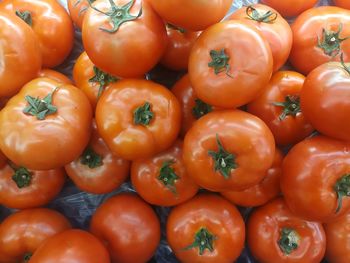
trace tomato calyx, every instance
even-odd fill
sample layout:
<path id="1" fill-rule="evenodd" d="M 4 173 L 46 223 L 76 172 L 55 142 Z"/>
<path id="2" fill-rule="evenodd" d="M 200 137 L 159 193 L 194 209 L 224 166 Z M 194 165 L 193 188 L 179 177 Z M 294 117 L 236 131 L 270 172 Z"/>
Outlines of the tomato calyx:
<path id="1" fill-rule="evenodd" d="M 213 108 L 212 106 L 206 103 L 199 99 L 195 99 L 195 105 L 192 109 L 192 113 L 195 118 L 198 119 L 211 112 L 212 112 Z"/>
<path id="2" fill-rule="evenodd" d="M 91 0 L 88 0 L 90 7 L 96 11 L 105 15 L 109 17 L 110 21 L 113 25 L 113 29 L 109 29 L 101 27 L 99 29 L 102 31 L 109 33 L 113 33 L 117 32 L 120 27 L 123 23 L 135 20 L 141 16 L 142 14 L 142 7 L 140 8 L 139 13 L 135 16 L 130 14 L 130 10 L 133 5 L 135 1 L 136 0 L 132 0 L 122 6 L 117 6 L 114 2 L 113 0 L 109 0 L 109 1 L 111 8 L 108 12 L 104 12 L 100 10 L 93 6 L 92 5 Z"/>
<path id="3" fill-rule="evenodd" d="M 38 96 L 37 98 L 30 96 L 29 95 L 25 96 L 25 100 L 27 101 L 29 105 L 28 106 L 24 108 L 23 113 L 37 117 L 38 120 L 44 120 L 46 116 L 53 114 L 57 112 L 57 107 L 53 105 L 52 104 L 52 96 L 57 89 L 56 87 L 53 91 L 48 94 L 45 98 L 41 99 Z"/>
<path id="4" fill-rule="evenodd" d="M 119 79 L 101 70 L 95 66 L 94 65 L 93 70 L 95 75 L 91 78 L 90 77 L 89 82 L 98 83 L 100 86 L 97 97 L 99 98 L 101 95 L 105 87 L 109 85 L 109 84 L 117 81 Z"/>
<path id="5" fill-rule="evenodd" d="M 298 234 L 294 229 L 285 227 L 281 229 L 280 238 L 278 244 L 281 250 L 284 254 L 289 255 L 295 250 L 298 248 L 300 242 L 300 238 Z"/>
<path id="6" fill-rule="evenodd" d="M 238 166 L 235 161 L 236 156 L 226 151 L 221 142 L 219 138 L 218 134 L 216 134 L 216 141 L 218 146 L 218 150 L 217 152 L 209 150 L 208 153 L 213 159 L 215 163 L 214 167 L 215 171 L 219 171 L 222 176 L 226 179 L 230 178 L 231 171 L 237 168 Z"/>
<path id="7" fill-rule="evenodd" d="M 321 39 L 318 35 L 318 42 L 317 46 L 323 50 L 325 54 L 332 57 L 332 58 L 336 56 L 340 53 L 341 49 L 340 44 L 344 41 L 350 38 L 350 36 L 345 38 L 340 38 L 340 32 L 341 34 L 343 28 L 343 24 L 339 24 L 339 28 L 338 31 L 326 30 L 324 27 L 322 30 L 322 35 Z"/>
<path id="8" fill-rule="evenodd" d="M 186 31 L 185 29 L 174 25 L 169 23 L 167 23 L 166 26 L 169 30 L 170 29 L 175 30 L 183 34 L 187 32 Z"/>
<path id="9" fill-rule="evenodd" d="M 174 161 L 164 161 L 160 169 L 159 175 L 157 178 L 158 180 L 162 182 L 164 186 L 170 190 L 173 194 L 177 194 L 177 192 L 175 184 L 178 179 L 180 179 L 180 178 L 175 172 L 171 165 L 175 163 Z"/>
<path id="10" fill-rule="evenodd" d="M 299 96 L 291 95 L 287 95 L 284 102 L 277 102 L 271 103 L 274 105 L 279 107 L 283 107 L 283 110 L 280 116 L 279 115 L 279 120 L 282 121 L 288 116 L 291 116 L 296 117 L 298 113 L 302 112 L 301 111 L 300 102 L 300 98 Z"/>
<path id="11" fill-rule="evenodd" d="M 31 258 L 33 254 L 29 252 L 27 254 L 26 252 L 23 258 L 23 262 L 25 263 L 29 262 L 29 261 Z"/>
<path id="12" fill-rule="evenodd" d="M 138 124 L 145 126 L 149 125 L 154 116 L 154 114 L 151 110 L 151 105 L 149 102 L 145 102 L 144 105 L 141 106 L 137 108 L 134 112 L 134 124 L 136 125 L 140 125 Z"/>
<path id="13" fill-rule="evenodd" d="M 277 19 L 278 15 L 277 13 L 273 12 L 270 10 L 264 13 L 259 12 L 259 11 L 252 6 L 251 5 L 246 8 L 246 15 L 247 15 L 249 19 L 259 22 L 268 23 L 272 23 Z"/>
<path id="14" fill-rule="evenodd" d="M 233 77 L 229 72 L 231 68 L 230 67 L 229 63 L 230 57 L 226 54 L 225 49 L 222 49 L 218 51 L 216 50 L 211 50 L 210 52 L 210 56 L 212 60 L 212 61 L 208 63 L 208 66 L 214 69 L 215 74 L 217 75 L 222 72 L 226 72 L 224 73 L 229 77 L 233 78 Z"/>
<path id="15" fill-rule="evenodd" d="M 346 174 L 339 179 L 338 179 L 334 187 L 334 190 L 337 194 L 338 206 L 337 204 L 336 214 L 337 212 L 338 214 L 342 207 L 342 202 L 344 197 L 350 197 L 350 174 Z"/>
<path id="16" fill-rule="evenodd" d="M 30 26 L 32 26 L 32 16 L 30 12 L 28 11 L 23 11 L 23 12 L 18 10 L 15 12 L 16 16 L 17 16 L 23 20 L 24 22 Z"/>
<path id="17" fill-rule="evenodd" d="M 80 159 L 80 163 L 84 165 L 86 165 L 91 169 L 99 167 L 103 165 L 102 157 L 94 151 L 92 147 L 88 146 L 84 151 Z"/>
<path id="18" fill-rule="evenodd" d="M 198 246 L 199 251 L 199 255 L 203 255 L 206 249 L 207 249 L 211 252 L 215 251 L 214 250 L 213 242 L 218 238 L 210 232 L 209 231 L 207 228 L 203 227 L 195 234 L 195 238 L 193 243 L 185 248 L 183 249 L 185 250 L 189 250 L 193 248 L 197 248 Z"/>
<path id="19" fill-rule="evenodd" d="M 15 172 L 13 176 L 12 175 L 12 179 L 16 184 L 19 189 L 30 186 L 32 178 L 32 174 L 27 168 L 23 167 L 16 167 L 15 165 L 11 164 L 10 165 L 11 167 L 14 171 Z"/>

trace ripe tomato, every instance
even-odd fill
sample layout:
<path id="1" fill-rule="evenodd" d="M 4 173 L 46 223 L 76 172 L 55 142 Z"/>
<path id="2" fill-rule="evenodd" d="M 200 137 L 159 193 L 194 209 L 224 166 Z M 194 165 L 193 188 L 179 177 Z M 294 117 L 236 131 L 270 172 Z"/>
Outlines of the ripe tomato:
<path id="1" fill-rule="evenodd" d="M 140 77 L 155 66 L 160 59 L 165 50 L 167 43 L 167 37 L 164 23 L 158 15 L 152 9 L 148 1 L 142 0 L 99 0 L 92 4 L 93 8 L 89 8 L 85 15 L 82 31 L 83 44 L 88 55 L 95 65 L 102 70 L 113 75 L 127 78 L 134 77 Z"/>
<path id="2" fill-rule="evenodd" d="M 168 148 L 173 144 L 177 137 L 180 129 L 181 115 L 180 105 L 176 98 L 169 90 L 162 86 L 153 82 L 145 80 L 130 79 L 119 81 L 110 85 L 109 89 L 104 92 L 98 102 L 96 110 L 96 121 L 99 133 L 113 153 L 125 159 L 130 160 L 149 157 Z"/>
<path id="3" fill-rule="evenodd" d="M 350 60 L 350 41 L 348 38 L 350 35 L 350 11 L 341 8 L 330 6 L 323 6 L 307 10 L 298 17 L 292 25 L 293 37 L 293 45 L 290 57 L 290 61 L 296 69 L 302 73 L 307 74 L 320 65 L 330 61 L 340 61 L 340 54 L 343 53 L 345 62 Z"/>
<path id="4" fill-rule="evenodd" d="M 38 78 L 26 84 L 19 93 L 10 99 L 10 100 L 0 113 L 0 148 L 7 157 L 17 165 L 26 167 L 35 170 L 45 170 L 58 168 L 78 158 L 86 146 L 89 140 L 92 115 L 90 103 L 83 93 L 78 89 L 72 85 L 62 84 L 47 78 Z"/>
<path id="5" fill-rule="evenodd" d="M 273 162 L 275 149 L 275 143 L 271 132 L 263 121 L 248 113 L 237 110 L 223 111 L 212 112 L 204 116 L 195 123 L 185 136 L 183 152 L 183 157 L 187 171 L 199 186 L 212 191 L 218 191 L 243 190 L 253 186 L 260 182 L 265 176 L 267 171 L 271 166 Z"/>
<path id="6" fill-rule="evenodd" d="M 0 61 L 1 68 L 0 73 L 0 97 L 10 97 L 17 93 L 25 83 L 36 77 L 41 67 L 41 56 L 39 43 L 33 31 L 20 19 L 14 15 L 0 12 L 0 48 L 1 52 Z"/>
<path id="7" fill-rule="evenodd" d="M 259 4 L 254 4 L 256 5 L 245 6 L 239 9 L 233 13 L 230 17 L 230 19 L 237 19 L 243 21 L 256 28 L 265 37 L 269 44 L 272 52 L 273 60 L 273 71 L 276 71 L 284 65 L 288 58 L 292 47 L 293 38 L 291 29 L 288 23 L 277 11 L 270 7 L 265 5 Z"/>
<path id="8" fill-rule="evenodd" d="M 261 0 L 262 3 L 267 5 L 275 9 L 282 15 L 285 17 L 292 17 L 296 16 L 300 14 L 304 11 L 308 9 L 313 7 L 318 1 L 319 0 L 282 0 L 284 1 L 278 0 Z"/>
<path id="9" fill-rule="evenodd" d="M 37 249 L 37 248 L 49 238 L 72 227 L 66 218 L 56 211 L 44 208 L 38 208 L 36 209 L 28 209 L 14 213 L 5 219 L 0 225 L 0 262 L 8 263 L 27 262 L 31 256 Z M 5 259 L 7 261 L 1 261 Z"/>
<path id="10" fill-rule="evenodd" d="M 350 9 L 350 2 L 347 0 L 334 0 L 333 3 L 334 1 L 335 5 L 341 7 L 341 8 Z"/>
<path id="11" fill-rule="evenodd" d="M 95 263 L 110 263 L 110 258 L 107 250 L 103 244 L 94 236 L 88 232 L 76 229 L 72 229 L 60 233 L 49 239 L 37 249 L 30 260 L 30 263 L 53 263 L 51 262 L 60 263 L 74 262 Z"/>
<path id="12" fill-rule="evenodd" d="M 72 22 L 68 14 L 62 6 L 55 0 L 4 0 L 0 5 L 0 10 L 6 10 L 14 13 L 25 21 L 29 25 L 30 25 L 37 36 L 39 40 L 41 49 L 43 66 L 46 67 L 51 68 L 61 64 L 70 53 L 73 47 L 74 41 L 74 30 Z"/>
<path id="13" fill-rule="evenodd" d="M 225 108 L 232 108 L 241 106 L 253 100 L 268 83 L 272 73 L 272 67 L 273 61 L 270 48 L 268 43 L 263 37 L 258 30 L 244 22 L 232 20 L 216 24 L 212 26 L 203 32 L 195 43 L 190 54 L 189 65 L 189 76 L 195 92 L 200 99 L 205 102 L 212 105 Z"/>
<path id="14" fill-rule="evenodd" d="M 276 149 L 273 163 L 271 167 L 267 171 L 262 181 L 255 185 L 242 191 L 233 191 L 223 192 L 220 194 L 233 203 L 240 206 L 248 207 L 259 206 L 264 204 L 276 197 L 280 194 L 280 179 L 282 171 L 282 165 L 283 157 L 282 152 L 278 149 Z"/>
<path id="15" fill-rule="evenodd" d="M 202 262 L 211 263 L 232 263 L 237 259 L 243 249 L 245 236 L 245 226 L 242 218 L 236 207 L 223 198 L 213 194 L 201 194 L 188 201 L 173 208 L 168 218 L 166 229 L 166 235 L 169 244 L 178 259 L 184 263 Z"/>
<path id="16" fill-rule="evenodd" d="M 305 140 L 294 146 L 284 159 L 282 170 L 281 185 L 281 189 L 285 197 L 288 206 L 295 214 L 305 219 L 314 221 L 327 222 L 346 213 L 350 208 L 350 150 L 349 152 L 350 144 L 322 136 L 318 136 Z"/>
<path id="17" fill-rule="evenodd" d="M 334 62 L 321 65 L 310 73 L 307 78 L 301 93 L 301 108 L 303 113 L 310 122 L 317 130 L 326 135 L 338 139 L 350 141 L 350 128 L 348 124 L 350 121 L 350 103 L 348 99 L 350 95 L 350 90 L 347 88 L 350 84 L 350 64 L 343 64 Z"/>
<path id="18" fill-rule="evenodd" d="M 271 78 L 270 82 L 260 94 L 259 97 L 248 104 L 248 111 L 260 118 L 266 123 L 271 130 L 275 138 L 277 144 L 283 146 L 297 143 L 312 133 L 313 128 L 302 112 L 300 106 L 300 95 L 305 79 L 303 75 L 293 71 L 281 71 L 275 73 Z"/>
<path id="19" fill-rule="evenodd" d="M 160 224 L 156 214 L 151 207 L 140 198 L 132 194 L 119 194 L 109 199 L 97 209 L 92 218 L 90 229 L 93 234 L 98 237 L 106 244 L 111 256 L 113 262 L 128 263 L 140 263 L 147 262 L 153 255 L 160 241 Z"/>
<path id="20" fill-rule="evenodd" d="M 175 25 L 188 30 L 196 31 L 203 30 L 212 25 L 220 21 L 225 15 L 233 2 L 232 0 L 197 0 L 193 1 L 183 0 L 149 0 L 152 6 L 161 17 L 168 22 Z"/>
<path id="21" fill-rule="evenodd" d="M 92 2 L 91 3 L 95 2 L 95 0 L 67 0 L 68 8 L 71 18 L 75 24 L 80 29 L 82 29 L 83 20 L 86 12 L 89 7 L 89 5 L 88 1 Z"/>
<path id="22" fill-rule="evenodd" d="M 249 218 L 247 230 L 248 242 L 249 247 L 254 257 L 261 263 L 320 263 L 325 253 L 326 241 L 324 230 L 321 223 L 306 221 L 294 215 L 289 209 L 281 197 L 255 210 Z"/>
<path id="23" fill-rule="evenodd" d="M 44 77 L 49 78 L 56 81 L 60 83 L 67 84 L 73 84 L 73 83 L 68 77 L 61 73 L 60 72 L 49 69 L 41 69 L 41 70 L 38 75 L 38 77 Z"/>

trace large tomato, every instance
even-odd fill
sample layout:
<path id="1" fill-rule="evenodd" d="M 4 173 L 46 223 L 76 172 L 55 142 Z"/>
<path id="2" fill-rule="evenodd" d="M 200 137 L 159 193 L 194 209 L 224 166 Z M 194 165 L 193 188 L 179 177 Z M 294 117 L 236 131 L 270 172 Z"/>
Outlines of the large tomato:
<path id="1" fill-rule="evenodd" d="M 199 186 L 214 191 L 244 190 L 257 184 L 265 177 L 267 171 L 271 166 L 273 162 L 275 149 L 275 143 L 271 132 L 263 121 L 248 113 L 237 110 L 223 111 L 212 112 L 204 116 L 195 123 L 185 136 L 183 154 L 185 164 L 187 171 Z"/>
<path id="2" fill-rule="evenodd" d="M 1 52 L 0 61 L 1 68 L 0 73 L 0 97 L 9 97 L 17 93 L 22 87 L 26 83 L 37 76 L 42 64 L 40 48 L 39 43 L 35 35 L 28 25 L 20 19 L 14 15 L 0 12 L 0 48 Z"/>
<path id="3" fill-rule="evenodd" d="M 124 263 L 142 263 L 146 262 L 153 256 L 160 241 L 160 223 L 156 214 L 151 207 L 140 198 L 132 194 L 120 194 L 109 199 L 97 209 L 92 218 L 90 229 L 93 234 L 101 239 L 106 244 L 111 256 L 113 262 Z"/>
<path id="4" fill-rule="evenodd" d="M 74 23 L 81 29 L 82 29 L 83 20 L 86 12 L 89 7 L 89 2 L 93 3 L 96 0 L 68 0 L 67 2 L 70 15 Z"/>
<path id="5" fill-rule="evenodd" d="M 298 15 L 304 11 L 308 9 L 313 7 L 318 1 L 319 0 L 261 0 L 261 2 L 275 9 L 281 14 L 285 17 L 293 17 Z"/>
<path id="6" fill-rule="evenodd" d="M 269 83 L 263 90 L 257 98 L 248 104 L 248 111 L 262 119 L 268 126 L 271 130 L 275 138 L 277 144 L 284 146 L 297 143 L 312 133 L 313 128 L 301 110 L 300 103 L 300 94 L 304 83 L 305 77 L 297 72 L 291 71 L 281 71 L 275 73 L 272 77 Z"/>
<path id="7" fill-rule="evenodd" d="M 350 10 L 346 10 L 338 7 L 330 6 L 323 6 L 307 10 L 298 17 L 292 25 L 293 37 L 293 45 L 290 57 L 290 61 L 297 70 L 302 73 L 307 74 L 320 65 L 330 61 L 340 61 L 340 54 L 343 53 L 345 62 L 350 60 Z"/>
<path id="8" fill-rule="evenodd" d="M 294 215 L 288 208 L 281 197 L 255 210 L 249 218 L 247 229 L 247 237 L 249 247 L 254 257 L 261 263 L 320 263 L 325 253 L 326 245 L 326 239 L 324 230 L 321 223 L 306 221 Z"/>
<path id="9" fill-rule="evenodd" d="M 258 30 L 244 22 L 236 20 L 231 20 L 214 25 L 203 32 L 195 43 L 190 54 L 189 65 L 189 76 L 194 89 L 199 99 L 209 104 L 220 107 L 228 108 L 239 107 L 253 100 L 266 85 L 269 81 L 272 73 L 273 60 L 269 44 Z"/>
<path id="10" fill-rule="evenodd" d="M 343 8 L 348 9 L 350 9 L 350 2 L 347 0 L 334 0 L 335 5 L 336 5 Z"/>
<path id="11" fill-rule="evenodd" d="M 273 71 L 276 71 L 284 65 L 288 58 L 292 47 L 293 38 L 291 29 L 288 23 L 277 11 L 270 7 L 265 5 L 259 4 L 254 4 L 256 5 L 245 6 L 239 9 L 233 13 L 230 17 L 230 19 L 238 19 L 247 23 L 253 26 L 259 30 L 269 43 L 272 52 L 273 60 Z"/>
<path id="12" fill-rule="evenodd" d="M 95 65 L 102 70 L 116 76 L 125 77 L 140 77 L 155 66 L 160 59 L 165 50 L 167 43 L 167 36 L 164 23 L 151 7 L 148 0 L 98 0 L 93 3 L 92 8 L 89 8 L 85 15 L 82 31 L 83 44 L 88 55 Z"/>
<path id="13" fill-rule="evenodd" d="M 89 263 L 110 263 L 110 257 L 106 248 L 95 236 L 85 231 L 75 229 L 62 232 L 49 239 L 40 246 L 33 255 L 30 260 L 30 263 L 66 263 L 70 262 Z"/>
<path id="14" fill-rule="evenodd" d="M 90 104 L 84 93 L 72 85 L 66 84 L 61 84 L 53 80 L 46 78 L 38 78 L 26 84 L 18 94 L 12 97 L 0 113 L 0 148 L 7 157 L 17 165 L 26 167 L 35 170 L 46 170 L 60 167 L 76 159 L 83 151 L 89 141 L 91 126 L 92 112 Z"/>
<path id="15" fill-rule="evenodd" d="M 0 225 L 0 262 L 5 263 L 27 262 L 31 256 L 37 249 L 37 248 L 49 238 L 70 228 L 70 224 L 64 216 L 53 210 L 42 208 L 38 208 L 36 209 L 29 209 L 14 213 L 5 219 Z"/>
<path id="16" fill-rule="evenodd" d="M 213 194 L 201 194 L 186 202 L 172 209 L 167 221 L 166 232 L 167 239 L 170 246 L 178 259 L 184 263 L 204 262 L 209 263 L 232 263 L 237 259 L 243 249 L 245 237 L 245 228 L 243 220 L 239 212 L 236 207 L 223 198 Z"/>
<path id="17" fill-rule="evenodd" d="M 350 144 L 321 136 L 317 136 L 303 141 L 293 147 L 284 160 L 282 169 L 281 188 L 287 204 L 293 213 L 305 219 L 314 221 L 327 222 L 345 214 L 350 208 Z"/>
<path id="18" fill-rule="evenodd" d="M 147 158 L 168 148 L 173 144 L 177 137 L 180 129 L 181 117 L 181 112 L 179 103 L 176 98 L 169 90 L 162 86 L 153 82 L 145 80 L 128 79 L 119 81 L 110 85 L 109 89 L 104 92 L 98 102 L 96 110 L 96 121 L 99 133 L 106 143 L 109 148 L 116 154 L 121 157 L 128 160 L 132 160 L 140 158 Z"/>
<path id="19" fill-rule="evenodd" d="M 73 84 L 73 83 L 68 77 L 61 73 L 57 71 L 49 69 L 41 69 L 38 75 L 38 77 L 44 77 L 49 78 L 56 81 L 60 83 L 67 84 Z"/>

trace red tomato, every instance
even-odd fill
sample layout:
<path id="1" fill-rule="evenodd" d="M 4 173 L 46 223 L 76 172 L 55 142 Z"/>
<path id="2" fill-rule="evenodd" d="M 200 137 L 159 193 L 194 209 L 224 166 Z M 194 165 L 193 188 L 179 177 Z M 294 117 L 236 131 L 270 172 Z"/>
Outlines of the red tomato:
<path id="1" fill-rule="evenodd" d="M 320 263 L 325 253 L 326 241 L 324 230 L 321 223 L 306 221 L 294 215 L 288 208 L 281 197 L 255 210 L 249 218 L 247 230 L 248 242 L 249 247 L 253 255 L 258 262 L 263 263 Z"/>
<path id="2" fill-rule="evenodd" d="M 350 60 L 350 41 L 348 38 L 350 35 L 350 11 L 341 8 L 330 6 L 323 6 L 307 10 L 301 14 L 295 21 L 292 26 L 293 36 L 293 46 L 290 56 L 290 60 L 293 65 L 299 72 L 307 74 L 320 65 L 330 61 L 340 61 L 340 54 L 343 53 L 345 62 Z"/>
<path id="3" fill-rule="evenodd" d="M 37 248 L 49 238 L 72 227 L 66 218 L 56 211 L 44 208 L 38 208 L 36 209 L 29 209 L 14 213 L 5 219 L 0 226 L 0 262 L 6 263 L 27 262 L 31 256 L 37 249 Z"/>
<path id="4" fill-rule="evenodd" d="M 281 14 L 285 17 L 292 17 L 296 16 L 300 14 L 304 11 L 308 9 L 313 7 L 319 0 L 261 0 L 262 3 L 267 5 L 275 9 Z"/>
<path id="5" fill-rule="evenodd" d="M 83 20 L 86 12 L 89 7 L 89 1 L 92 3 L 96 1 L 94 0 L 68 0 L 67 2 L 69 11 L 71 18 L 75 24 L 75 25 L 79 27 L 79 29 L 82 29 Z"/>
<path id="6" fill-rule="evenodd" d="M 284 159 L 282 170 L 281 185 L 281 189 L 284 195 L 287 204 L 293 213 L 307 220 L 326 222 L 333 220 L 337 217 L 344 215 L 350 208 L 350 144 L 322 136 L 318 136 L 305 140 L 294 146 Z"/>
<path id="7" fill-rule="evenodd" d="M 92 61 L 97 67 L 104 71 L 113 75 L 127 78 L 134 77 L 139 77 L 143 75 L 151 69 L 157 64 L 164 52 L 167 44 L 167 37 L 164 23 L 151 7 L 148 1 L 140 0 L 97 0 L 88 10 L 85 15 L 82 31 L 82 37 L 85 50 Z"/>
<path id="8" fill-rule="evenodd" d="M 350 2 L 347 0 L 334 0 L 335 5 L 346 9 L 350 9 Z"/>
<path id="9" fill-rule="evenodd" d="M 93 215 L 90 228 L 92 233 L 98 237 L 106 244 L 111 256 L 113 262 L 124 263 L 143 263 L 148 261 L 153 255 L 160 241 L 160 224 L 156 214 L 150 206 L 137 196 L 132 194 L 120 194 L 109 199 L 97 209 L 95 214 Z"/>
<path id="10" fill-rule="evenodd" d="M 274 74 L 271 79 L 270 82 L 260 94 L 259 97 L 248 104 L 248 111 L 260 118 L 266 123 L 271 130 L 275 138 L 277 144 L 283 146 L 297 143 L 308 136 L 313 132 L 313 128 L 302 112 L 300 106 L 300 94 L 304 83 L 305 77 L 297 72 L 291 71 L 281 71 Z"/>
<path id="11" fill-rule="evenodd" d="M 67 84 L 73 84 L 73 83 L 68 77 L 61 73 L 60 72 L 49 69 L 43 69 L 39 72 L 38 77 L 44 77 L 49 78 L 56 81 L 60 83 Z"/>
<path id="12" fill-rule="evenodd" d="M 273 61 L 271 51 L 268 43 L 263 37 L 258 30 L 244 22 L 232 20 L 216 24 L 212 26 L 203 32 L 195 43 L 190 54 L 189 65 L 189 76 L 194 89 L 199 99 L 209 104 L 220 107 L 227 108 L 232 108 L 241 106 L 253 100 L 267 84 L 272 74 L 272 67 Z"/>

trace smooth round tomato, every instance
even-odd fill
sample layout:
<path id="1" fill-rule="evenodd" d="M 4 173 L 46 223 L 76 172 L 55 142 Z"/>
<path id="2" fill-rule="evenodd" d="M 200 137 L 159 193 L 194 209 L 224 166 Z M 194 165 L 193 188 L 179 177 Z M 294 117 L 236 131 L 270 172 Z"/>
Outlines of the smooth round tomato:
<path id="1" fill-rule="evenodd" d="M 302 73 L 307 74 L 318 66 L 330 61 L 340 61 L 340 55 L 343 54 L 345 62 L 350 60 L 350 39 L 347 38 L 350 36 L 350 10 L 347 10 L 332 6 L 320 6 L 322 7 L 313 8 L 306 11 L 299 16 L 292 25 L 293 37 L 293 44 L 290 56 L 290 61 L 297 70 Z"/>
<path id="2" fill-rule="evenodd" d="M 291 29 L 288 23 L 277 11 L 270 7 L 265 5 L 259 4 L 253 4 L 255 5 L 245 6 L 234 12 L 230 17 L 230 19 L 237 19 L 245 22 L 259 30 L 268 42 L 270 46 L 273 58 L 273 71 L 276 71 L 282 67 L 286 62 L 289 56 L 292 47 L 293 37 Z"/>
<path id="3" fill-rule="evenodd" d="M 267 5 L 275 9 L 282 15 L 285 17 L 293 17 L 298 15 L 302 13 L 302 12 L 315 6 L 318 1 L 319 0 L 282 0 L 284 1 L 278 0 L 261 0 L 262 3 Z"/>
<path id="4" fill-rule="evenodd" d="M 82 29 L 83 20 L 86 12 L 89 7 L 89 1 L 92 3 L 96 1 L 94 0 L 67 0 L 68 8 L 71 18 L 75 24 L 80 29 Z"/>
<path id="5" fill-rule="evenodd" d="M 232 263 L 237 259 L 243 249 L 245 237 L 245 228 L 243 220 L 237 208 L 222 197 L 212 194 L 201 194 L 186 202 L 177 206 L 171 210 L 167 223 L 166 230 L 167 241 L 178 259 L 184 263 L 202 262 L 211 263 Z"/>
<path id="6" fill-rule="evenodd" d="M 39 39 L 42 56 L 42 62 L 44 67 L 51 68 L 60 64 L 65 60 L 72 50 L 74 42 L 74 30 L 72 22 L 68 14 L 58 1 L 54 0 L 4 0 L 0 5 L 0 10 L 6 10 L 14 13 L 25 21 L 29 25 L 31 26 L 37 37 Z"/>
<path id="7" fill-rule="evenodd" d="M 72 85 L 62 84 L 47 78 L 38 78 L 26 84 L 18 94 L 11 98 L 4 108 L 0 111 L 0 147 L 3 153 L 12 161 L 17 165 L 26 167 L 35 170 L 47 170 L 61 167 L 78 158 L 85 148 L 89 140 L 91 127 L 92 113 L 90 104 L 84 93 Z"/>
<path id="8" fill-rule="evenodd" d="M 335 138 L 343 140 L 350 141 L 350 126 L 348 125 L 350 121 L 350 101 L 347 99 L 350 95 L 350 90 L 347 88 L 350 84 L 350 64 L 345 64 L 333 62 L 331 63 L 323 64 L 311 72 L 307 77 L 301 93 L 301 108 L 304 115 L 317 130 L 326 135 Z"/>
<path id="9" fill-rule="evenodd" d="M 347 0 L 333 0 L 333 1 L 337 7 L 338 6 L 342 8 L 349 9 L 350 9 L 350 2 Z"/>
<path id="10" fill-rule="evenodd" d="M 94 263 L 110 263 L 110 257 L 106 248 L 97 238 L 88 232 L 76 229 L 72 229 L 60 233 L 49 239 L 40 246 L 33 255 L 30 260 L 30 263 L 65 263 L 69 262 Z"/>
<path id="11" fill-rule="evenodd" d="M 243 190 L 258 184 L 265 176 L 267 170 L 271 167 L 274 158 L 275 146 L 273 135 L 263 121 L 251 114 L 238 110 L 222 111 L 212 112 L 204 116 L 195 123 L 185 136 L 183 152 L 183 156 L 186 168 L 189 174 L 199 186 L 212 191 L 218 191 Z"/>
<path id="12" fill-rule="evenodd" d="M 90 228 L 91 232 L 105 243 L 111 256 L 113 262 L 128 263 L 142 263 L 146 262 L 153 256 L 160 241 L 160 223 L 155 212 L 149 205 L 136 195 L 130 194 L 119 194 L 109 199 L 97 209 L 92 218 Z"/>
<path id="13" fill-rule="evenodd" d="M 281 197 L 263 206 L 256 209 L 249 218 L 247 229 L 247 238 L 249 247 L 256 260 L 261 263 L 320 263 L 325 253 L 326 245 L 326 238 L 324 230 L 321 223 L 306 221 L 294 215 L 289 209 Z"/>
<path id="14" fill-rule="evenodd" d="M 56 211 L 44 208 L 38 208 L 36 209 L 28 209 L 14 213 L 5 219 L 0 225 L 0 262 L 9 263 L 26 262 L 37 249 L 43 243 L 49 238 L 72 227 L 71 226 L 67 219 L 62 215 Z M 1 260 L 6 259 L 6 262 Z"/>
<path id="15" fill-rule="evenodd" d="M 325 222 L 333 220 L 337 217 L 344 215 L 350 208 L 350 144 L 322 136 L 317 136 L 303 141 L 292 148 L 285 158 L 282 166 L 281 189 L 287 204 L 293 213 L 307 220 Z"/>
<path id="16" fill-rule="evenodd" d="M 98 102 L 96 110 L 96 121 L 99 133 L 113 153 L 127 160 L 133 160 L 141 158 L 146 158 L 165 150 L 173 144 L 177 137 L 180 129 L 181 117 L 181 111 L 179 103 L 176 98 L 169 90 L 162 86 L 151 81 L 132 79 L 118 81 L 110 85 L 109 89 L 104 92 Z"/>
<path id="17" fill-rule="evenodd" d="M 92 61 L 98 68 L 112 75 L 126 78 L 142 76 L 156 65 L 165 51 L 167 43 L 167 36 L 164 23 L 151 7 L 148 0 L 97 0 L 93 4 L 87 11 L 83 22 L 82 37 L 85 50 Z"/>
<path id="18" fill-rule="evenodd" d="M 232 108 L 241 106 L 253 100 L 266 85 L 269 81 L 272 73 L 273 60 L 271 51 L 267 41 L 257 29 L 244 22 L 236 20 L 231 20 L 214 25 L 203 32 L 195 43 L 190 54 L 189 65 L 189 76 L 194 89 L 199 99 L 211 105 L 226 108 Z"/>
<path id="19" fill-rule="evenodd" d="M 196 0 L 192 1 L 184 0 L 149 0 L 152 6 L 161 17 L 168 22 L 175 25 L 188 30 L 196 31 L 203 30 L 212 25 L 220 21 L 225 15 L 233 3 L 233 0 Z"/>
<path id="20" fill-rule="evenodd" d="M 266 203 L 276 197 L 280 194 L 280 179 L 282 171 L 282 166 L 283 156 L 282 152 L 278 149 L 276 149 L 274 158 L 272 166 L 268 169 L 265 176 L 262 181 L 255 185 L 242 191 L 233 191 L 221 192 L 222 197 L 223 196 L 231 202 L 237 205 L 245 207 L 249 207 L 260 206 Z"/>
<path id="21" fill-rule="evenodd" d="M 263 90 L 257 98 L 248 104 L 248 111 L 260 118 L 268 125 L 272 132 L 278 145 L 289 145 L 297 143 L 311 134 L 314 129 L 306 118 L 301 110 L 300 103 L 300 94 L 304 84 L 305 78 L 302 74 L 292 71 L 281 71 L 275 73 L 272 77 L 269 83 Z"/>
<path id="22" fill-rule="evenodd" d="M 41 69 L 38 75 L 38 77 L 45 77 L 56 81 L 60 83 L 67 84 L 73 84 L 73 83 L 68 77 L 61 73 L 60 72 L 49 69 Z"/>
<path id="23" fill-rule="evenodd" d="M 28 25 L 14 15 L 0 12 L 0 51 L 1 49 L 0 58 L 0 63 L 1 67 L 0 74 L 0 97 L 9 97 L 15 95 L 22 87 L 22 86 L 32 79 L 36 77 L 42 65 L 40 49 L 39 43 L 35 35 Z"/>

